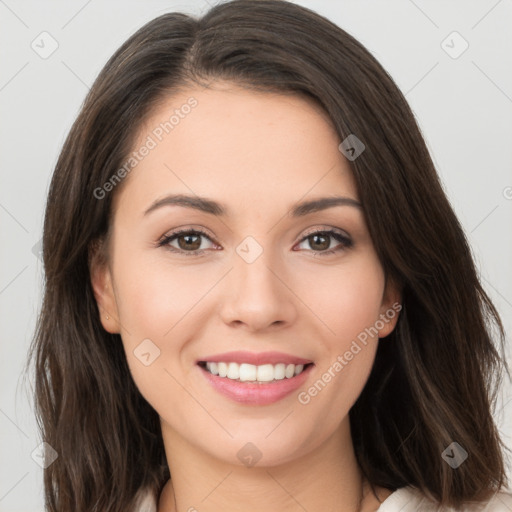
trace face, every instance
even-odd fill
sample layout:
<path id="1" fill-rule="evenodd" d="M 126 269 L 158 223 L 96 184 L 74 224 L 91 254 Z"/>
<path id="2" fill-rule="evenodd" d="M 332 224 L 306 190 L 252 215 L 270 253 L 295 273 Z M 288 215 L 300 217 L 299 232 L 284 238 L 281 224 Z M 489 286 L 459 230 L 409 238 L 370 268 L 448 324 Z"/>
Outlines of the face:
<path id="1" fill-rule="evenodd" d="M 310 453 L 348 423 L 348 412 L 360 394 L 372 368 L 379 336 L 384 338 L 395 326 L 397 293 L 386 280 L 370 237 L 348 162 L 338 148 L 341 141 L 324 113 L 309 101 L 297 96 L 253 92 L 219 81 L 207 89 L 189 89 L 166 99 L 146 122 L 132 151 L 146 154 L 131 171 L 115 197 L 108 265 L 92 265 L 92 279 L 104 329 L 120 333 L 129 367 L 139 391 L 160 415 L 164 437 L 177 439 L 218 460 L 242 465 L 239 450 L 250 442 L 261 452 L 261 464 L 276 465 Z M 343 198 L 336 202 L 315 204 L 321 198 Z M 165 124 L 177 108 L 179 121 Z M 188 201 L 176 202 L 177 195 L 190 197 Z M 298 206 L 312 202 L 312 208 Z M 139 151 L 145 144 L 149 151 Z"/>

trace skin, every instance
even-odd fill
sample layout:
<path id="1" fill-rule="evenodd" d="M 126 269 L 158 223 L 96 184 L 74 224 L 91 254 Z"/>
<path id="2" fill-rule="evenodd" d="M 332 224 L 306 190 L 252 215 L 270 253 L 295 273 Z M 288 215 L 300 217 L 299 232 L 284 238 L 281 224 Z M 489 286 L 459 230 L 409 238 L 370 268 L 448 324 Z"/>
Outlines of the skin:
<path id="1" fill-rule="evenodd" d="M 158 511 L 240 511 L 250 503 L 252 512 L 341 510 L 355 512 L 362 492 L 364 512 L 374 511 L 381 505 L 362 478 L 352 445 L 348 413 L 364 387 L 372 367 L 378 342 L 393 330 L 398 316 L 388 322 L 306 406 L 298 402 L 297 393 L 308 389 L 349 348 L 360 332 L 371 326 L 401 298 L 398 290 L 385 277 L 366 225 L 361 207 L 337 206 L 294 219 L 288 214 L 294 203 L 335 194 L 359 200 L 349 163 L 337 147 L 341 141 L 326 115 L 314 103 L 298 96 L 253 92 L 227 82 L 214 82 L 207 88 L 190 88 L 164 100 L 141 128 L 135 150 L 161 122 L 193 96 L 199 103 L 131 172 L 115 196 L 107 264 L 92 261 L 91 277 L 104 328 L 111 333 L 120 333 L 130 370 L 141 393 L 159 414 L 167 459 L 172 477 L 160 496 Z M 308 359 L 316 363 L 304 386 L 278 402 L 264 406 L 239 404 L 213 390 L 195 362 L 203 357 L 232 350 L 263 351 L 276 350 Z M 230 213 L 224 218 L 178 206 L 163 206 L 144 216 L 144 212 L 157 200 L 171 193 L 198 195 L 224 203 Z M 163 236 L 180 227 L 207 229 L 208 237 L 199 238 L 202 256 L 180 254 L 156 245 Z M 252 236 L 264 252 L 250 264 L 235 252 L 246 236 Z M 331 228 L 348 234 L 354 245 L 345 247 L 332 237 L 315 242 L 306 234 Z M 159 348 L 161 354 L 147 367 L 133 352 L 147 338 Z M 249 441 L 261 451 L 261 458 L 254 467 L 245 467 L 236 454 Z M 375 488 L 381 501 L 392 492 L 383 488 Z M 339 250 L 327 256 L 320 252 L 335 248 Z M 179 251 L 179 238 L 170 243 Z"/>

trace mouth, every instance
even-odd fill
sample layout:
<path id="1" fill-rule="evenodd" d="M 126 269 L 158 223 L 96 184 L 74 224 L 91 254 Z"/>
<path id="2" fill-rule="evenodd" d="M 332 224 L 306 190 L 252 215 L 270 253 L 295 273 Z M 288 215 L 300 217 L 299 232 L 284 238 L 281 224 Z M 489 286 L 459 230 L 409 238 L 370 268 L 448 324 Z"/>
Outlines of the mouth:
<path id="1" fill-rule="evenodd" d="M 311 359 L 305 359 L 290 353 L 271 351 L 260 352 L 240 351 L 232 351 L 219 354 L 206 355 L 195 362 L 200 373 L 211 388 L 224 397 L 243 405 L 260 406 L 266 406 L 284 399 L 292 394 L 307 383 L 315 365 Z"/>
<path id="2" fill-rule="evenodd" d="M 196 365 L 206 381 L 217 393 L 230 400 L 246 406 L 266 406 L 282 400 L 296 392 L 300 387 L 305 385 L 314 367 L 314 363 L 299 364 L 287 363 L 253 365 L 248 363 L 241 363 L 217 361 L 201 361 Z"/>
<path id="3" fill-rule="evenodd" d="M 255 365 L 247 363 L 243 363 L 215 361 L 199 361 L 198 364 L 204 371 L 214 376 L 225 379 L 242 383 L 255 384 L 266 384 L 291 379 L 300 375 L 308 370 L 315 363 L 298 364 L 288 363 Z"/>

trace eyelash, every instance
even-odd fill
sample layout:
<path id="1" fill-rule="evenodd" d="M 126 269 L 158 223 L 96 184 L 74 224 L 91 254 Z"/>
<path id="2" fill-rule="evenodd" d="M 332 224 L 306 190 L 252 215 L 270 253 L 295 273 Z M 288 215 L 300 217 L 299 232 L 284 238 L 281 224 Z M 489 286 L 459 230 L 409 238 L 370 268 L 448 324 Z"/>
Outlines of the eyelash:
<path id="1" fill-rule="evenodd" d="M 168 244 L 183 235 L 201 235 L 213 242 L 207 233 L 199 229 L 190 229 L 186 228 L 181 230 L 176 231 L 165 236 L 158 242 L 157 246 L 166 248 L 172 252 L 188 256 L 201 256 L 205 251 L 204 249 L 200 249 L 192 251 L 184 251 L 171 246 Z M 319 235 L 330 236 L 342 244 L 341 248 L 318 251 L 312 250 L 315 257 L 329 255 L 340 251 L 341 250 L 351 248 L 353 244 L 352 240 L 347 236 L 334 230 L 318 230 L 307 234 L 299 241 L 299 245 L 313 235 Z"/>

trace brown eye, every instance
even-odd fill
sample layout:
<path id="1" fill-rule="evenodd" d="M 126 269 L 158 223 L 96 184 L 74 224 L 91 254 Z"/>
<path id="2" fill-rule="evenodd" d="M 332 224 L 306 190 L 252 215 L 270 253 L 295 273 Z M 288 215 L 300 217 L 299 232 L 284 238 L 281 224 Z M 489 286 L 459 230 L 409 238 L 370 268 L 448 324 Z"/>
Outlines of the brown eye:
<path id="1" fill-rule="evenodd" d="M 159 247 L 163 246 L 174 252 L 175 252 L 187 255 L 197 255 L 203 253 L 205 247 L 201 248 L 203 240 L 204 239 L 211 241 L 210 237 L 205 233 L 201 231 L 188 229 L 175 232 L 165 236 L 158 244 Z M 178 245 L 171 245 L 174 243 Z"/>
<path id="2" fill-rule="evenodd" d="M 329 235 L 319 234 L 314 234 L 307 237 L 311 247 L 315 250 L 323 251 L 324 250 L 329 249 L 331 241 Z"/>
<path id="3" fill-rule="evenodd" d="M 307 242 L 309 246 L 313 251 L 323 255 L 330 254 L 352 247 L 354 242 L 346 235 L 333 230 L 328 230 L 326 231 L 317 231 L 309 234 L 301 240 L 300 244 Z M 334 239 L 339 242 L 338 248 L 332 249 L 331 242 Z"/>
<path id="4" fill-rule="evenodd" d="M 185 234 L 183 235 L 179 235 L 176 239 L 180 248 L 180 249 L 184 249 L 197 250 L 201 247 L 201 235 L 193 234 Z"/>

